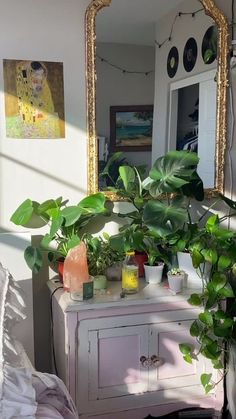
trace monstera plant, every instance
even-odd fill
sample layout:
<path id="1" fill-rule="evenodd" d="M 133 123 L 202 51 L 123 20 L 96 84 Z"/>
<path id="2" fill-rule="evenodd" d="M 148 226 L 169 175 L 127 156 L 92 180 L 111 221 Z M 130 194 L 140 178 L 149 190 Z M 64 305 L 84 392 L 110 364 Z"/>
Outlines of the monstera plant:
<path id="1" fill-rule="evenodd" d="M 79 244 L 84 231 L 89 222 L 94 218 L 100 215 L 109 215 L 109 212 L 105 205 L 106 199 L 102 192 L 89 196 L 80 201 L 77 205 L 69 205 L 67 200 L 65 201 L 61 198 L 47 200 L 41 204 L 30 199 L 25 200 L 16 210 L 10 219 L 14 224 L 23 226 L 27 228 L 38 228 L 47 227 L 47 231 L 44 235 L 40 243 L 39 247 L 30 246 L 26 248 L 24 255 L 26 262 L 32 271 L 37 273 L 43 265 L 43 253 L 46 253 L 50 262 L 64 258 L 67 254 L 69 250 Z"/>
<path id="2" fill-rule="evenodd" d="M 148 177 L 144 182 L 143 187 L 149 192 L 151 199 L 149 199 L 144 208 L 143 215 L 143 221 L 146 226 L 157 234 L 164 238 L 184 228 L 184 225 L 191 221 L 190 206 L 190 200 L 193 198 L 201 202 L 204 197 L 203 183 L 197 173 L 197 167 L 199 159 L 196 153 L 191 153 L 184 151 L 172 151 L 157 159 L 152 168 Z"/>

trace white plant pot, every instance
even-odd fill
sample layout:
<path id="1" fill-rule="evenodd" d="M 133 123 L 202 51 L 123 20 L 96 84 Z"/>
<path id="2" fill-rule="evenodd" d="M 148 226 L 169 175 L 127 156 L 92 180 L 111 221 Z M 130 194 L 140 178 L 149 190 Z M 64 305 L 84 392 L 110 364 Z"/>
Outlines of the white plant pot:
<path id="1" fill-rule="evenodd" d="M 187 276 L 187 282 L 186 286 L 189 288 L 194 288 L 194 289 L 203 287 L 202 286 L 202 281 L 199 269 L 196 269 L 193 267 L 192 260 L 190 253 L 184 252 L 179 252 L 177 253 L 179 269 L 185 272 Z M 201 264 L 201 269 L 204 273 L 204 277 L 205 279 L 209 278 L 210 271 L 212 266 L 208 263 L 204 263 L 206 264 Z"/>
<path id="2" fill-rule="evenodd" d="M 185 273 L 183 271 L 182 273 L 175 275 L 171 275 L 173 274 L 168 273 L 168 281 L 170 290 L 177 294 L 178 293 L 180 293 L 183 289 L 185 277 Z"/>
<path id="3" fill-rule="evenodd" d="M 150 284 L 158 284 L 161 282 L 163 273 L 164 263 L 160 263 L 159 265 L 151 266 L 144 263 L 145 276 L 146 282 L 148 282 Z"/>

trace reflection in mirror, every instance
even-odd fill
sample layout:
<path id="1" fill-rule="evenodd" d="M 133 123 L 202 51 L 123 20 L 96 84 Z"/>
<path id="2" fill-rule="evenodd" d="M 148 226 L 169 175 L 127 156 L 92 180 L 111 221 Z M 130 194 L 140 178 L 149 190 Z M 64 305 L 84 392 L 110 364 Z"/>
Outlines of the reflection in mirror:
<path id="1" fill-rule="evenodd" d="M 109 7 L 105 7 L 96 15 L 96 71 L 97 75 L 96 94 L 96 136 L 98 140 L 98 158 L 99 164 L 98 189 L 106 190 L 112 185 L 112 181 L 101 175 L 112 153 L 121 151 L 120 164 L 145 165 L 147 173 L 157 158 L 171 149 L 186 149 L 190 151 L 197 151 L 200 158 L 199 173 L 203 180 L 206 188 L 222 190 L 223 168 L 219 166 L 219 156 L 224 158 L 225 138 L 225 120 L 222 119 L 222 133 L 219 127 L 219 112 L 225 104 L 221 98 L 226 99 L 223 81 L 221 78 L 221 92 L 217 89 L 216 76 L 217 62 L 215 21 L 205 14 L 203 4 L 210 7 L 213 15 L 215 11 L 213 0 L 170 0 L 112 0 Z M 227 76 L 226 60 L 227 46 L 227 26 L 224 18 L 219 33 L 221 49 L 218 53 L 222 54 L 220 77 Z M 113 163 L 110 167 L 115 177 L 118 173 L 118 168 Z M 217 99 L 221 101 L 217 107 Z M 111 1 L 106 1 L 107 6 Z"/>

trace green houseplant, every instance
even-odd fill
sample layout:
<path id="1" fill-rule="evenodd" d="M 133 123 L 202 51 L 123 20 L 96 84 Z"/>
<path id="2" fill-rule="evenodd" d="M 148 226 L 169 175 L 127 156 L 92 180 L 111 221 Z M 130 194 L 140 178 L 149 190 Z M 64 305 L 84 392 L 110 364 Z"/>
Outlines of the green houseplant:
<path id="1" fill-rule="evenodd" d="M 182 291 L 184 284 L 185 276 L 185 272 L 182 271 L 178 268 L 172 268 L 167 274 L 169 286 L 170 290 L 174 292 L 174 293 L 178 293 Z"/>
<path id="2" fill-rule="evenodd" d="M 44 227 L 42 239 L 39 246 L 30 246 L 26 248 L 24 255 L 26 262 L 35 274 L 41 269 L 43 262 L 43 254 L 46 253 L 50 263 L 65 258 L 69 250 L 79 244 L 87 226 L 93 218 L 102 215 L 109 215 L 110 213 L 105 205 L 106 199 L 102 192 L 89 196 L 83 199 L 76 205 L 68 205 L 68 201 L 61 198 L 48 200 L 40 204 L 40 203 L 27 199 L 18 207 L 10 219 L 14 224 L 30 228 L 39 228 Z M 46 233 L 44 232 L 47 227 Z"/>
<path id="3" fill-rule="evenodd" d="M 103 275 L 110 279 L 110 273 L 111 267 L 120 263 L 124 258 L 124 253 L 113 249 L 110 244 L 110 237 L 107 233 L 103 233 L 103 237 L 99 236 L 95 237 L 90 234 L 86 234 L 84 237 L 84 240 L 87 246 L 87 255 L 88 261 L 89 273 L 93 276 Z M 121 264 L 120 266 L 120 276 L 121 274 Z"/>
<path id="4" fill-rule="evenodd" d="M 119 168 L 120 176 L 117 181 L 115 190 L 118 194 L 126 199 L 133 204 L 134 210 L 126 214 L 119 214 L 120 217 L 126 218 L 129 224 L 121 228 L 119 234 L 112 238 L 111 243 L 112 246 L 122 246 L 125 251 L 133 250 L 148 253 L 145 244 L 145 237 L 150 236 L 155 237 L 162 241 L 162 247 L 167 249 L 167 243 L 174 240 L 173 236 L 179 230 L 183 229 L 184 224 L 188 222 L 188 216 L 189 200 L 193 197 L 198 200 L 202 200 L 204 196 L 203 186 L 202 182 L 197 173 L 196 168 L 199 160 L 196 154 L 183 151 L 172 151 L 156 160 L 147 178 L 143 179 L 143 173 L 139 168 L 127 166 L 123 166 Z"/>
<path id="5" fill-rule="evenodd" d="M 198 234 L 194 238 L 190 244 L 192 255 L 193 265 L 201 271 L 201 264 L 210 262 L 211 268 L 208 278 L 201 274 L 202 284 L 201 292 L 195 293 L 191 295 L 189 302 L 192 306 L 196 306 L 200 308 L 201 312 L 198 317 L 191 326 L 190 333 L 197 340 L 199 347 L 196 351 L 191 345 L 181 343 L 180 348 L 185 360 L 190 363 L 201 355 L 210 360 L 214 368 L 219 371 L 219 382 L 223 379 L 227 372 L 227 368 L 229 357 L 230 346 L 235 343 L 236 335 L 236 323 L 234 318 L 235 306 L 235 294 L 231 285 L 233 276 L 236 272 L 236 232 L 221 227 L 221 224 L 228 216 L 219 217 L 218 215 L 211 215 L 207 220 L 204 226 L 198 230 Z M 201 377 L 201 381 L 206 393 L 210 392 L 217 384 L 213 379 L 211 374 L 204 373 Z M 222 197 L 232 208 L 236 209 L 236 204 L 226 198 Z"/>

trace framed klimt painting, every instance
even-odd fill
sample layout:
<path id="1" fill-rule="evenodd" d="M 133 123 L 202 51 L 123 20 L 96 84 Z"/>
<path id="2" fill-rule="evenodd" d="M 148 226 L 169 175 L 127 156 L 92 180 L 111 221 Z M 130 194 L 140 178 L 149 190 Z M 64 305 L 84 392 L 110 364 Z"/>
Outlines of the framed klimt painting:
<path id="1" fill-rule="evenodd" d="M 63 81 L 63 63 L 59 62 L 21 60 L 3 59 L 3 66 L 5 102 L 6 126 L 6 135 L 8 138 L 29 139 L 34 139 L 41 138 L 50 139 L 65 138 L 64 86 Z"/>
<path id="2" fill-rule="evenodd" d="M 110 152 L 119 151 L 147 151 L 151 150 L 152 146 L 153 115 L 153 105 L 137 105 L 133 106 L 114 106 L 110 107 Z"/>

